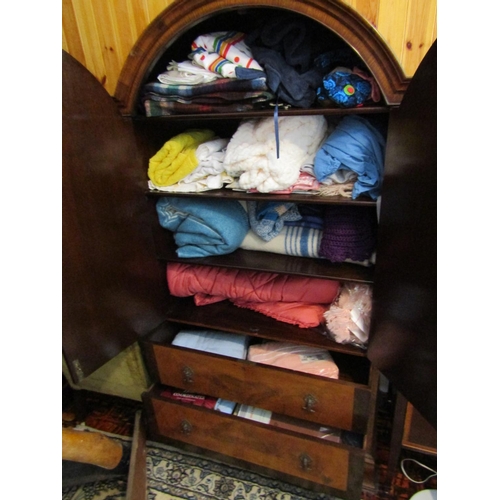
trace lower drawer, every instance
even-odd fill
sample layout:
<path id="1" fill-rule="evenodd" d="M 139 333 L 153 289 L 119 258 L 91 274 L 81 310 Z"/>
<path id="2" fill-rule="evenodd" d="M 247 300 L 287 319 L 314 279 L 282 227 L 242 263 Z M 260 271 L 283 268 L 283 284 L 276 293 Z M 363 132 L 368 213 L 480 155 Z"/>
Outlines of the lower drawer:
<path id="1" fill-rule="evenodd" d="M 325 441 L 257 422 L 186 404 L 179 403 L 160 396 L 161 387 L 156 386 L 142 396 L 153 435 L 202 448 L 252 464 L 282 473 L 288 477 L 297 478 L 303 482 L 319 485 L 326 491 L 346 499 L 360 499 L 362 485 L 365 454 L 363 450 L 336 443 Z"/>

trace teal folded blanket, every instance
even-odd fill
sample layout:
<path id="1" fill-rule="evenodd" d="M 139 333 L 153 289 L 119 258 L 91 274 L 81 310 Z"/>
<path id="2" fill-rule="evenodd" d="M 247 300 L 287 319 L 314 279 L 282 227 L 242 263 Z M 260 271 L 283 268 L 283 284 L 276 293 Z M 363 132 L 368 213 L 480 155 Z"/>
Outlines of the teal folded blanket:
<path id="1" fill-rule="evenodd" d="M 238 201 L 230 200 L 181 198 L 177 197 L 163 197 L 158 200 L 156 207 L 160 225 L 174 233 L 174 239 L 177 245 L 177 255 L 182 258 L 189 258 L 228 254 L 238 249 L 249 229 L 249 225 L 247 213 Z"/>

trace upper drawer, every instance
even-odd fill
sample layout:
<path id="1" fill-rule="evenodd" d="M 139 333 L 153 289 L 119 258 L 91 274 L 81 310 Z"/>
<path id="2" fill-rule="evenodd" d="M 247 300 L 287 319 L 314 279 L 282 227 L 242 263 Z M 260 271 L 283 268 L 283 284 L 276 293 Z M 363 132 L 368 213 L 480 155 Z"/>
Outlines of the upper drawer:
<path id="1" fill-rule="evenodd" d="M 317 484 L 332 490 L 343 498 L 360 498 L 364 467 L 364 454 L 363 450 L 336 443 L 273 427 L 262 423 L 164 399 L 159 395 L 160 389 L 156 387 L 143 396 L 149 418 L 149 425 L 154 438 L 165 438 L 203 448 L 241 460 L 248 463 L 283 473 L 289 477 Z"/>
<path id="2" fill-rule="evenodd" d="M 225 399 L 329 426 L 366 434 L 368 421 L 371 393 L 367 384 L 368 372 L 360 376 L 359 372 L 368 371 L 365 358 L 354 357 L 333 353 L 341 375 L 338 380 L 227 357 L 163 343 L 144 341 L 143 347 L 153 379 L 159 383 Z M 365 383 L 353 382 L 352 377 L 359 379 L 365 379 Z"/>

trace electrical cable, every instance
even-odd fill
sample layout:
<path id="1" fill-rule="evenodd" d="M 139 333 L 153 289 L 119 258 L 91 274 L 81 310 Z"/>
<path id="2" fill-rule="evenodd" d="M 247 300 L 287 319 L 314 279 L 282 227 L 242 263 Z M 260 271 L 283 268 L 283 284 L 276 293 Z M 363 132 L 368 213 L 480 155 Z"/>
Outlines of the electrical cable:
<path id="1" fill-rule="evenodd" d="M 425 465 L 414 459 L 410 458 L 406 458 L 402 460 L 401 461 L 400 465 L 403 473 L 411 482 L 418 484 L 420 484 L 424 483 L 433 477 L 437 476 L 437 471 L 436 471 Z M 434 473 L 432 474 L 425 479 L 421 481 L 418 481 L 413 479 L 409 476 L 405 470 L 403 465 L 405 461 L 411 461 L 416 463 L 422 467 Z"/>

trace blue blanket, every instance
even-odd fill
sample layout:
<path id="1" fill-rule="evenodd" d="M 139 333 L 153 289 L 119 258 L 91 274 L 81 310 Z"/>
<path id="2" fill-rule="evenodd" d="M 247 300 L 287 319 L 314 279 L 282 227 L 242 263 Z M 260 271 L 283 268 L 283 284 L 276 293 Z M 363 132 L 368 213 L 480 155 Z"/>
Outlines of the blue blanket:
<path id="1" fill-rule="evenodd" d="M 278 235 L 283 228 L 286 221 L 297 221 L 301 219 L 301 215 L 296 204 L 291 202 L 257 202 L 249 201 L 247 203 L 248 215 L 250 226 L 257 235 L 265 241 L 269 241 Z"/>
<path id="2" fill-rule="evenodd" d="M 156 207 L 160 225 L 174 233 L 174 238 L 177 245 L 177 255 L 182 258 L 189 258 L 228 254 L 235 250 L 239 247 L 250 228 L 247 213 L 237 200 L 199 199 L 171 197 L 163 197 L 158 200 Z"/>
<path id="3" fill-rule="evenodd" d="M 314 160 L 314 174 L 320 183 L 340 170 L 345 169 L 355 172 L 358 177 L 353 187 L 352 198 L 356 199 L 359 195 L 365 194 L 376 200 L 380 192 L 383 174 L 383 166 L 385 151 L 385 140 L 377 129 L 365 118 L 358 116 L 345 116 L 318 150 Z"/>

